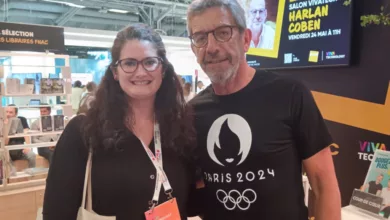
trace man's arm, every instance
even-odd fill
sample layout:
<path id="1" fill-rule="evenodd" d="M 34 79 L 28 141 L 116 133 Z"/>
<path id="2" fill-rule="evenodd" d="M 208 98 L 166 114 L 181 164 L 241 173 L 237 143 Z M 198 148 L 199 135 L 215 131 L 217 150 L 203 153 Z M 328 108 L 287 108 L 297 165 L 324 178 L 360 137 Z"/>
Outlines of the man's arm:
<path id="1" fill-rule="evenodd" d="M 309 181 L 315 196 L 315 219 L 318 220 L 341 220 L 341 202 L 340 193 L 333 163 L 333 159 L 329 147 L 322 150 L 316 154 L 309 158 L 303 161 L 304 167 L 308 175 Z"/>
<path id="2" fill-rule="evenodd" d="M 31 126 L 31 130 L 36 130 L 40 131 L 40 124 L 39 126 L 40 120 L 37 120 L 33 122 Z M 40 139 L 41 136 L 32 136 L 31 138 L 31 142 L 34 143 L 40 143 L 45 142 Z"/>
<path id="3" fill-rule="evenodd" d="M 331 152 L 329 147 L 333 142 L 320 111 L 317 106 L 310 90 L 306 88 L 303 84 L 296 82 L 292 89 L 291 112 L 293 123 L 293 129 L 297 143 L 297 149 L 302 160 L 304 168 L 307 173 L 310 184 L 314 192 L 315 198 L 315 220 L 341 220 L 341 200 Z"/>
<path id="4" fill-rule="evenodd" d="M 360 190 L 364 192 L 366 191 L 366 189 L 370 186 L 367 184 L 365 184 L 361 186 Z"/>

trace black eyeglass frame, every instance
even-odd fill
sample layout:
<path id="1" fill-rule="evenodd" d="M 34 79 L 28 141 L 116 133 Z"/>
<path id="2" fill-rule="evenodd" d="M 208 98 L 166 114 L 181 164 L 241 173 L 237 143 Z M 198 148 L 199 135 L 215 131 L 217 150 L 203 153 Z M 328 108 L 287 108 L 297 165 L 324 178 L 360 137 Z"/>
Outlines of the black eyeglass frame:
<path id="1" fill-rule="evenodd" d="M 205 47 L 208 43 L 208 35 L 211 33 L 213 33 L 214 39 L 219 42 L 227 42 L 232 38 L 233 34 L 233 29 L 235 28 L 239 28 L 238 26 L 234 25 L 225 25 L 218 27 L 212 30 L 207 32 L 202 32 L 198 34 L 204 34 L 206 37 L 207 41 L 205 41 L 205 44 L 201 46 L 197 46 L 194 42 L 193 35 L 189 36 L 190 41 L 191 39 L 191 44 L 198 48 L 200 48 Z M 230 28 L 230 37 L 226 40 L 220 41 L 222 40 L 218 40 L 215 34 L 216 30 L 223 28 L 227 28 L 226 27 Z"/>
<path id="2" fill-rule="evenodd" d="M 155 56 L 157 57 L 147 57 L 141 60 L 141 61 L 131 58 L 126 58 L 116 61 L 114 65 L 113 65 L 116 69 L 118 66 L 126 73 L 132 73 L 136 72 L 138 68 L 140 63 L 144 70 L 148 72 L 152 72 L 156 70 L 159 66 L 164 64 L 163 59 L 161 57 Z M 156 69 L 150 71 L 145 68 L 143 62 L 144 61 L 147 59 L 151 59 L 149 58 L 156 58 L 159 62 L 159 63 L 156 68 Z M 129 72 L 125 71 L 121 63 L 125 60 L 129 60 L 129 59 L 137 62 L 137 65 L 133 72 Z"/>

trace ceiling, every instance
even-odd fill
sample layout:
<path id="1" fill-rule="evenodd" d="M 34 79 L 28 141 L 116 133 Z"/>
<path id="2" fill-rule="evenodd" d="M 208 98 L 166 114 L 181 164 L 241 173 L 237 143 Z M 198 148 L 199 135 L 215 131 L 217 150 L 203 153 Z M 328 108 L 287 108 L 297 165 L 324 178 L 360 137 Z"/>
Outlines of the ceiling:
<path id="1" fill-rule="evenodd" d="M 145 23 L 151 26 L 158 31 L 161 35 L 187 37 L 185 20 L 187 7 L 192 0 L 0 0 L 0 21 L 37 24 L 58 26 L 105 30 L 117 31 L 132 23 Z"/>

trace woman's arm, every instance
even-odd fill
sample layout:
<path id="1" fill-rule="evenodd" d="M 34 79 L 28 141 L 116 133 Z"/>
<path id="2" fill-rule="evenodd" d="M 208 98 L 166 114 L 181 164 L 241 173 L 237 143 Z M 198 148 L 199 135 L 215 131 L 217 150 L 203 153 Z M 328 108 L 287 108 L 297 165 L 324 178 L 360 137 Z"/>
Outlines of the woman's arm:
<path id="1" fill-rule="evenodd" d="M 52 162 L 50 166 L 45 193 L 43 209 L 43 220 L 71 220 L 76 219 L 78 210 L 81 204 L 83 187 L 86 164 L 88 156 L 88 150 L 83 141 L 80 130 L 82 122 L 84 116 L 77 116 L 69 122 L 59 140 L 54 153 Z"/>

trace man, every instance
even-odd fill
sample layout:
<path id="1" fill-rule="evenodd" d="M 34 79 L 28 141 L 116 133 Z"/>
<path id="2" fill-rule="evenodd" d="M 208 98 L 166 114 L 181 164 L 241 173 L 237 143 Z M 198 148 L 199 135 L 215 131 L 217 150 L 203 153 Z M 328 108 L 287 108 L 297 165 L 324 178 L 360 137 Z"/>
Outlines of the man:
<path id="1" fill-rule="evenodd" d="M 91 102 L 95 99 L 96 84 L 94 82 L 90 82 L 86 84 L 87 92 L 88 93 L 85 93 L 80 101 L 80 102 L 77 114 L 85 114 L 91 106 Z"/>
<path id="2" fill-rule="evenodd" d="M 381 183 L 383 179 L 383 174 L 379 174 L 376 179 L 375 181 L 371 181 L 365 184 L 361 187 L 361 191 L 366 191 L 368 188 L 368 191 L 367 192 L 374 195 L 380 195 L 383 187 Z"/>
<path id="3" fill-rule="evenodd" d="M 58 140 L 59 135 L 44 135 L 40 136 L 32 136 L 32 143 L 33 143 L 53 142 Z M 50 165 L 54 151 L 54 146 L 51 147 L 42 147 L 38 148 L 38 154 L 43 157 L 47 159 Z M 50 116 L 51 114 L 51 107 L 41 107 L 40 110 L 40 115 L 43 116 Z M 31 126 L 31 130 L 37 130 L 41 131 L 41 120 L 39 119 L 35 121 L 34 121 Z M 44 105 L 48 105 L 46 104 L 41 104 Z"/>
<path id="4" fill-rule="evenodd" d="M 267 10 L 265 0 L 251 0 L 249 5 L 248 18 L 249 23 L 248 26 L 252 33 L 252 40 L 250 46 L 252 48 L 273 49 L 275 34 L 275 30 L 270 26 L 265 23 L 267 18 Z"/>
<path id="5" fill-rule="evenodd" d="M 12 104 L 7 107 L 6 108 L 6 114 L 7 120 L 4 122 L 10 126 L 12 126 L 11 121 L 14 120 L 18 120 L 17 125 L 18 125 L 14 133 L 11 127 L 10 134 L 20 133 L 23 133 L 23 131 L 29 128 L 27 122 L 26 118 L 22 117 L 17 117 L 18 115 L 18 108 L 14 105 Z M 10 157 L 12 161 L 19 160 L 27 160 L 29 168 L 31 168 L 35 167 L 36 163 L 36 156 L 34 152 L 33 152 L 31 148 L 25 148 L 21 150 L 11 150 L 10 153 Z M 23 137 L 19 137 L 17 138 L 9 138 L 11 139 L 4 141 L 9 145 L 21 145 L 25 143 L 25 138 Z"/>
<path id="6" fill-rule="evenodd" d="M 196 152 L 197 164 L 202 171 L 204 183 L 203 193 L 204 219 L 256 219 L 279 220 L 291 219 L 298 220 L 308 220 L 308 213 L 305 204 L 302 177 L 302 163 L 307 173 L 316 199 L 315 220 L 341 220 L 341 201 L 331 153 L 328 146 L 332 144 L 332 140 L 310 92 L 302 84 L 292 80 L 283 78 L 267 71 L 256 71 L 247 64 L 245 55 L 250 45 L 251 31 L 247 29 L 244 12 L 236 0 L 194 0 L 188 8 L 187 23 L 193 51 L 199 64 L 213 83 L 189 102 L 195 109 L 195 125 L 197 130 L 198 146 Z"/>

